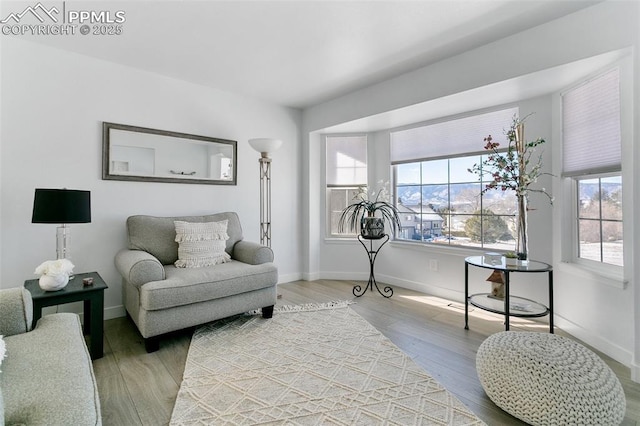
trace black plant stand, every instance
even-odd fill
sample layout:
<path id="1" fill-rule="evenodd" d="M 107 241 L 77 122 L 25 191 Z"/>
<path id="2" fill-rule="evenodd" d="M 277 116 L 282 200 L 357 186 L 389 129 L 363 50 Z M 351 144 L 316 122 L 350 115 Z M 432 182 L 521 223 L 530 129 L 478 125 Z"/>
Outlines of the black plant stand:
<path id="1" fill-rule="evenodd" d="M 376 282 L 374 274 L 374 266 L 376 258 L 381 248 L 389 241 L 389 237 L 387 234 L 383 234 L 380 238 L 368 238 L 358 235 L 358 240 L 364 248 L 369 258 L 370 268 L 370 276 L 367 285 L 363 288 L 359 285 L 354 286 L 353 291 L 354 296 L 359 297 L 365 294 L 369 288 L 373 291 L 373 287 L 375 287 L 379 294 L 386 298 L 390 298 L 393 294 L 393 290 L 391 287 L 387 286 L 381 291 Z M 378 242 L 379 244 L 375 250 L 374 248 L 374 241 Z M 365 241 L 369 241 L 369 245 L 368 248 Z"/>

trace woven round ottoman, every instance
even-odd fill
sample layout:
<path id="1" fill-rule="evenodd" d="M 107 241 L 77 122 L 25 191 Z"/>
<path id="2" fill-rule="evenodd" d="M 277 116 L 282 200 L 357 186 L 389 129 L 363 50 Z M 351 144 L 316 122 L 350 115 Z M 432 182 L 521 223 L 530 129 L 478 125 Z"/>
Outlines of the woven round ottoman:
<path id="1" fill-rule="evenodd" d="M 546 333 L 505 331 L 490 336 L 479 347 L 476 358 L 476 368 L 481 383 L 489 398 L 499 407 L 513 416 L 533 425 L 619 425 L 624 418 L 626 401 L 622 386 L 613 371 L 592 351 L 570 339 Z"/>

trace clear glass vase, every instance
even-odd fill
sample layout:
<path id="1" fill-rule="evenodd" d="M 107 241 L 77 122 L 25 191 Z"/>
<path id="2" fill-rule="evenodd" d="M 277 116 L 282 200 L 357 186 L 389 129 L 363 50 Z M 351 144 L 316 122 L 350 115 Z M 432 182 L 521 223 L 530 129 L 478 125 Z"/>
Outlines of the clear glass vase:
<path id="1" fill-rule="evenodd" d="M 517 195 L 517 201 L 518 205 L 516 233 L 516 246 L 515 251 L 520 261 L 528 261 L 528 234 L 527 199 L 526 195 Z"/>

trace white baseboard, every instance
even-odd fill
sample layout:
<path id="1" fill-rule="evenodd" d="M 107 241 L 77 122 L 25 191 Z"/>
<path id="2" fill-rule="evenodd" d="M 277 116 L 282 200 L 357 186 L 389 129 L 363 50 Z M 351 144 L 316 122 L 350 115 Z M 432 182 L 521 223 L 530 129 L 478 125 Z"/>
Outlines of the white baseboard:
<path id="1" fill-rule="evenodd" d="M 123 305 L 118 306 L 105 308 L 103 315 L 104 315 L 103 320 L 108 320 L 123 317 L 127 314 Z M 84 312 L 78 312 L 81 322 L 84 323 Z"/>
<path id="2" fill-rule="evenodd" d="M 302 279 L 303 279 L 303 274 L 299 273 L 295 273 L 293 274 L 279 275 L 278 280 L 278 284 L 282 284 L 290 282 L 298 281 Z"/>
<path id="3" fill-rule="evenodd" d="M 640 366 L 634 363 L 635 364 L 632 364 L 630 368 L 631 374 L 631 380 L 637 383 L 640 383 Z"/>
<path id="4" fill-rule="evenodd" d="M 453 301 L 464 303 L 464 292 L 452 290 L 434 285 L 401 279 L 381 274 L 376 276 L 376 280 L 387 285 L 399 287 L 447 299 Z M 348 273 L 346 272 L 323 272 L 320 279 L 342 280 L 361 281 L 368 281 L 369 275 L 365 272 Z"/>
<path id="5" fill-rule="evenodd" d="M 596 335 L 593 333 L 557 314 L 554 317 L 555 325 L 575 337 L 626 366 L 631 368 L 632 378 L 634 374 L 633 354 L 629 351 L 613 343 L 604 337 Z M 635 366 L 637 377 L 640 378 L 640 366 Z M 637 381 L 637 379 L 632 380 Z"/>
<path id="6" fill-rule="evenodd" d="M 104 309 L 103 314 L 104 315 L 103 320 L 108 320 L 123 317 L 127 314 L 123 305 L 113 307 L 108 307 Z M 84 313 L 81 311 L 76 311 L 80 318 L 80 320 L 84 325 Z M 70 311 L 74 313 L 74 310 Z M 43 310 L 43 314 L 47 314 L 44 312 Z M 49 312 L 52 313 L 54 312 Z"/>
<path id="7" fill-rule="evenodd" d="M 379 280 L 387 284 L 423 293 L 457 302 L 464 303 L 464 291 L 458 291 L 440 287 L 436 285 L 400 279 L 385 275 L 380 275 Z"/>
<path id="8" fill-rule="evenodd" d="M 323 272 L 319 275 L 321 275 L 318 279 L 334 280 L 357 281 L 367 281 L 369 276 L 368 273 L 360 272 Z"/>
<path id="9" fill-rule="evenodd" d="M 123 317 L 126 315 L 126 311 L 123 305 L 118 306 L 105 308 L 104 313 L 104 320 L 107 320 L 116 318 Z"/>
<path id="10" fill-rule="evenodd" d="M 316 272 L 312 273 L 304 273 L 300 274 L 302 275 L 301 279 L 305 281 L 313 281 L 321 279 L 321 276 L 319 272 Z"/>

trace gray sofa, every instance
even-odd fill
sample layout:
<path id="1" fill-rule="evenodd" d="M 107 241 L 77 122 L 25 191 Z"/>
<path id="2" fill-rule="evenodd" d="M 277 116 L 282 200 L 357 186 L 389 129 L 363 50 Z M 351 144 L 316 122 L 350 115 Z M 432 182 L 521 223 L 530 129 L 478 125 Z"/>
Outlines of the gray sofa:
<path id="1" fill-rule="evenodd" d="M 234 211 L 203 216 L 159 217 L 140 215 L 128 217 L 127 221 L 128 247 L 118 252 L 115 258 L 115 265 L 122 276 L 124 306 L 145 340 L 146 349 L 150 352 L 159 348 L 159 336 L 166 333 L 206 323 L 218 319 L 261 308 L 263 317 L 271 318 L 276 300 L 277 269 L 273 262 L 273 253 L 270 248 L 251 242 L 244 241 L 238 216 Z M 232 260 L 227 263 L 198 268 L 176 268 L 173 263 L 178 259 L 178 245 L 175 241 L 176 234 L 174 221 L 197 222 L 216 222 L 228 220 L 226 250 Z"/>
<path id="2" fill-rule="evenodd" d="M 29 292 L 23 288 L 0 289 L 0 335 L 5 335 L 6 357 L 0 366 L 0 424 L 13 425 L 102 425 L 99 397 L 91 360 L 84 340 L 82 328 L 77 314 L 61 313 L 43 316 L 32 331 L 32 300 Z"/>

